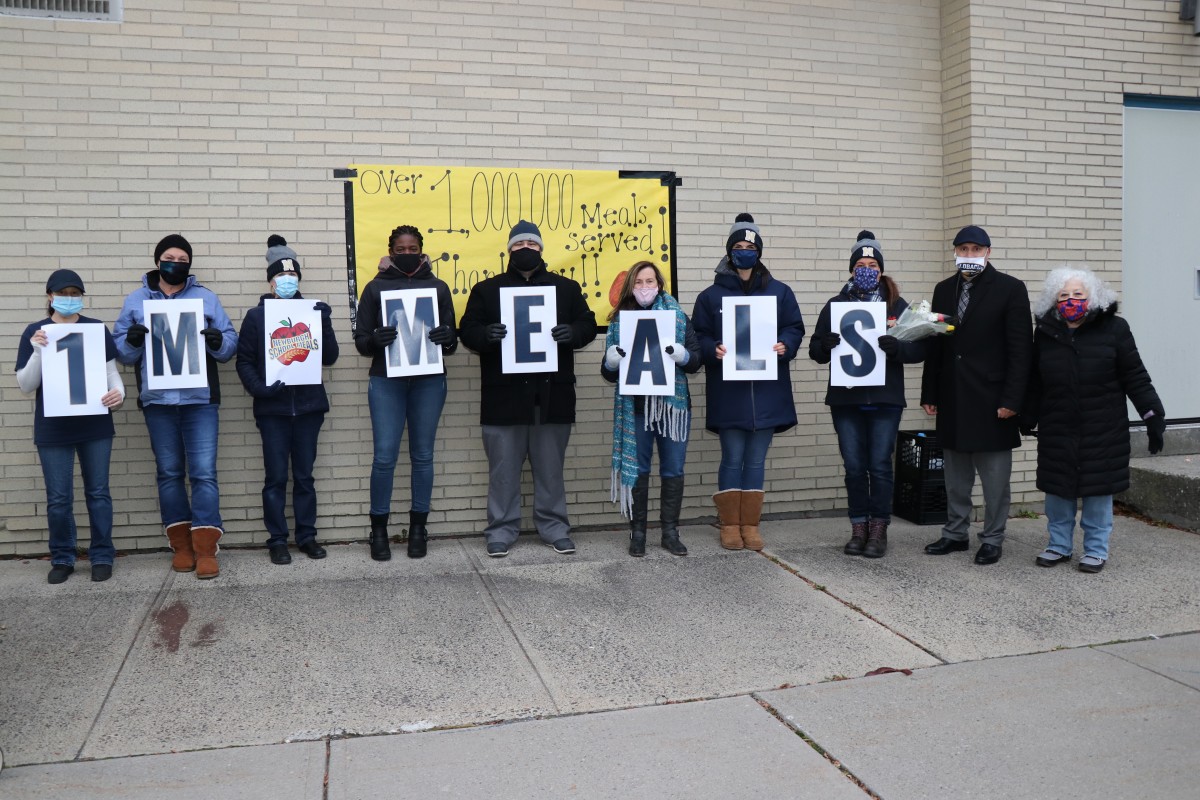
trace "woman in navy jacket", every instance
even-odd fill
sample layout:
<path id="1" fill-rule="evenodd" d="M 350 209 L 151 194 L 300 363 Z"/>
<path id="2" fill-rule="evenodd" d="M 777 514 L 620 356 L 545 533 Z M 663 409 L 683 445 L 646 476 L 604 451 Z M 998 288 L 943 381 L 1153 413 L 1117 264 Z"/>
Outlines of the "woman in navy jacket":
<path id="1" fill-rule="evenodd" d="M 317 505 L 313 474 L 319 433 L 330 404 L 323 384 L 289 386 L 280 380 L 268 385 L 265 381 L 266 362 L 264 324 L 276 325 L 275 319 L 266 324 L 264 303 L 268 299 L 303 299 L 298 288 L 302 272 L 295 253 L 281 236 L 273 235 L 268 239 L 267 276 L 272 292 L 262 295 L 257 306 L 247 312 L 239 333 L 236 367 L 243 386 L 253 398 L 253 413 L 262 438 L 265 475 L 262 493 L 264 524 L 268 533 L 267 545 L 271 561 L 276 564 L 291 563 L 287 542 L 286 495 L 289 459 L 293 478 L 293 507 L 297 548 L 313 559 L 325 558 L 327 552 L 317 541 Z M 330 366 L 337 361 L 339 349 L 331 322 L 331 307 L 318 300 L 312 308 L 321 312 L 322 328 L 319 351 L 322 366 Z"/>
<path id="2" fill-rule="evenodd" d="M 772 277 L 761 259 L 762 237 L 750 214 L 738 214 L 726 242 L 726 256 L 718 263 L 714 284 L 703 291 L 697 299 L 692 320 L 701 345 L 701 357 L 706 369 L 707 405 L 707 429 L 720 435 L 722 456 L 718 477 L 718 492 L 713 496 L 721 523 L 721 543 L 724 548 L 761 550 L 764 544 L 758 530 L 764 496 L 766 454 L 773 436 L 794 426 L 797 420 L 788 365 L 797 354 L 804 336 L 803 318 L 791 288 Z M 721 340 L 723 298 L 744 296 L 773 297 L 777 307 L 777 343 L 773 346 L 780 363 L 775 381 L 725 381 L 720 365 L 728 350 Z"/>
<path id="3" fill-rule="evenodd" d="M 852 536 L 844 548 L 845 554 L 879 558 L 886 552 L 888 527 L 890 523 L 894 480 L 892 457 L 905 399 L 903 364 L 921 362 L 924 355 L 924 344 L 916 342 L 901 341 L 885 333 L 877 342 L 886 357 L 885 382 L 883 386 L 828 387 L 825 402 L 830 409 L 845 469 L 845 480 Z M 908 307 L 894 282 L 884 274 L 884 259 L 880 244 L 872 232 L 864 230 L 859 233 L 850 255 L 850 279 L 838 295 L 830 299 L 821 311 L 809 345 L 809 357 L 821 365 L 831 362 L 831 351 L 841 343 L 840 333 L 831 330 L 831 303 L 836 302 L 885 302 L 889 325 Z"/>

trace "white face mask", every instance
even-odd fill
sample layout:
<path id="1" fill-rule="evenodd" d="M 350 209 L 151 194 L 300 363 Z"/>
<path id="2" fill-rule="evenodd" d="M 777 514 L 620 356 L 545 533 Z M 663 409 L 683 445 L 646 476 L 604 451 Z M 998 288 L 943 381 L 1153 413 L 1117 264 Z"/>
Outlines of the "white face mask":
<path id="1" fill-rule="evenodd" d="M 985 255 L 978 257 L 956 257 L 956 268 L 961 272 L 971 274 L 976 274 L 982 271 L 986 266 L 987 259 Z"/>

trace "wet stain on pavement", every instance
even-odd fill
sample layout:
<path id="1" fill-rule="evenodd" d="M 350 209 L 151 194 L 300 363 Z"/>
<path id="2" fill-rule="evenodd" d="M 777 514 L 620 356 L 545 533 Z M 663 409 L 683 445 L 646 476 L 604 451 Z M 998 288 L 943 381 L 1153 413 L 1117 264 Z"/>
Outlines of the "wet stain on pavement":
<path id="1" fill-rule="evenodd" d="M 170 654 L 179 651 L 182 630 L 191 616 L 187 605 L 179 600 L 169 605 L 161 608 L 154 614 L 154 621 L 157 627 L 156 639 L 153 643 L 154 648 L 165 648 Z"/>

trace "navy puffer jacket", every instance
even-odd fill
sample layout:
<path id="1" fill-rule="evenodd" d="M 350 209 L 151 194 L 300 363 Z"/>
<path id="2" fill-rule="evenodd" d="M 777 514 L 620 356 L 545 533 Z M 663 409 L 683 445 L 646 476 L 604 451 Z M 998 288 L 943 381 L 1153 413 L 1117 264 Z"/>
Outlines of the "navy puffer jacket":
<path id="1" fill-rule="evenodd" d="M 805 330 L 801 312 L 793 292 L 787 285 L 773 278 L 761 262 L 752 273 L 749 285 L 745 287 L 725 256 L 718 265 L 713 285 L 705 289 L 697 298 L 692 321 L 700 342 L 701 359 L 706 368 L 707 429 L 714 432 L 727 428 L 745 430 L 773 429 L 777 434 L 794 426 L 797 421 L 789 366 L 801 347 Z M 726 297 L 758 296 L 774 297 L 777 309 L 777 340 L 785 345 L 786 351 L 779 359 L 778 375 L 774 381 L 725 381 L 722 376 L 721 360 L 716 357 L 716 346 L 722 342 L 722 300 Z"/>

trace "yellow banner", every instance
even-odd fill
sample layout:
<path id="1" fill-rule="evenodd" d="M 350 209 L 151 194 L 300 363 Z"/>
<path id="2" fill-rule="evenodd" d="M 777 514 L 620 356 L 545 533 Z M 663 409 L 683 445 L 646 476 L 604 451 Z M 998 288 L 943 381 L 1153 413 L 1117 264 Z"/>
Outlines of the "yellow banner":
<path id="1" fill-rule="evenodd" d="M 457 318 L 462 315 L 470 290 L 478 281 L 505 271 L 509 230 L 521 219 L 535 223 L 542 233 L 544 259 L 551 270 L 579 282 L 601 326 L 615 303 L 626 270 L 637 261 L 652 260 L 665 275 L 668 292 L 674 293 L 672 218 L 674 173 L 419 166 L 351 165 L 357 176 L 350 178 L 353 221 L 352 265 L 358 294 L 377 272 L 380 259 L 387 255 L 390 231 L 401 225 L 412 225 L 422 232 L 424 252 L 430 257 L 435 274 L 451 287 Z"/>

